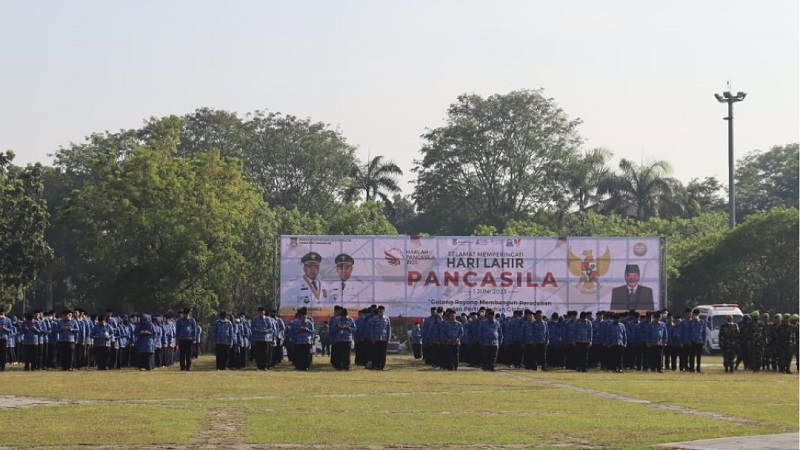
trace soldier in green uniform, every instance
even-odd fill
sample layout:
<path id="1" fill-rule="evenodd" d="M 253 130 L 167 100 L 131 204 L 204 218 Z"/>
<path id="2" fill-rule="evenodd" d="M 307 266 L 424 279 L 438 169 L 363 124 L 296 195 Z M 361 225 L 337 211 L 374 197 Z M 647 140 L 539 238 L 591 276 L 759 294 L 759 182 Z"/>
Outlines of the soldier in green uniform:
<path id="1" fill-rule="evenodd" d="M 788 315 L 784 316 L 776 315 L 776 317 L 781 317 L 781 323 L 775 327 L 775 348 L 778 358 L 778 370 L 783 373 L 791 374 L 791 361 L 795 346 L 798 338 L 795 332 L 795 327 L 790 324 L 790 319 Z"/>
<path id="2" fill-rule="evenodd" d="M 745 315 L 739 325 L 739 335 L 737 356 L 734 369 L 738 371 L 739 364 L 742 363 L 745 370 L 750 369 L 748 353 L 749 349 L 748 348 L 750 336 L 751 322 L 751 318 L 749 315 Z"/>
<path id="3" fill-rule="evenodd" d="M 767 335 L 767 329 L 764 323 L 758 319 L 760 315 L 758 311 L 751 312 L 752 323 L 749 334 L 748 351 L 750 363 L 752 370 L 756 372 L 760 371 L 764 360 L 764 349 L 766 345 Z"/>
<path id="4" fill-rule="evenodd" d="M 726 315 L 726 323 L 721 326 L 719 332 L 719 343 L 723 358 L 724 367 L 726 372 L 734 372 L 734 363 L 736 359 L 736 354 L 739 347 L 739 329 L 737 324 L 733 322 L 733 315 Z"/>
<path id="5" fill-rule="evenodd" d="M 766 313 L 761 314 L 759 318 L 761 322 L 764 326 L 765 332 L 765 341 L 762 360 L 760 362 L 761 366 L 761 370 L 769 370 L 769 361 L 771 360 L 772 350 L 772 342 L 774 333 L 770 326 L 771 325 L 770 318 L 771 318 L 770 314 L 765 312 Z"/>

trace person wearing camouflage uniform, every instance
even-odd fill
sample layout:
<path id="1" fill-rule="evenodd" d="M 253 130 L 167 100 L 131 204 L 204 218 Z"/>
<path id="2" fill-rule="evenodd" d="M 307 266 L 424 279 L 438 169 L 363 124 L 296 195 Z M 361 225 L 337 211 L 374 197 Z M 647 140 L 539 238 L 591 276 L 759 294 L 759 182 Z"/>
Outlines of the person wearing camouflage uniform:
<path id="1" fill-rule="evenodd" d="M 739 325 L 739 333 L 737 358 L 733 369 L 738 370 L 739 364 L 742 363 L 745 370 L 750 369 L 748 353 L 749 349 L 748 347 L 750 338 L 751 318 L 749 315 L 745 315 Z"/>
<path id="2" fill-rule="evenodd" d="M 761 370 L 770 370 L 770 366 L 772 359 L 774 343 L 774 328 L 772 322 L 770 321 L 771 317 L 768 313 L 763 313 L 760 317 L 766 331 L 766 336 L 762 361 L 761 362 Z"/>
<path id="3" fill-rule="evenodd" d="M 795 327 L 789 323 L 789 316 L 782 317 L 779 313 L 774 317 L 780 318 L 781 323 L 775 327 L 775 349 L 778 359 L 778 370 L 783 373 L 791 374 L 791 361 L 795 346 L 798 338 L 796 334 Z"/>
<path id="4" fill-rule="evenodd" d="M 748 350 L 749 361 L 751 366 L 751 369 L 756 372 L 760 371 L 764 360 L 764 349 L 767 343 L 767 329 L 764 323 L 758 319 L 760 315 L 758 311 L 751 312 L 752 324 L 749 331 Z"/>
<path id="5" fill-rule="evenodd" d="M 733 315 L 727 315 L 726 320 L 727 322 L 720 327 L 719 334 L 719 343 L 722 353 L 725 372 L 733 372 L 735 366 L 736 354 L 739 347 L 739 329 L 737 324 L 733 322 Z"/>

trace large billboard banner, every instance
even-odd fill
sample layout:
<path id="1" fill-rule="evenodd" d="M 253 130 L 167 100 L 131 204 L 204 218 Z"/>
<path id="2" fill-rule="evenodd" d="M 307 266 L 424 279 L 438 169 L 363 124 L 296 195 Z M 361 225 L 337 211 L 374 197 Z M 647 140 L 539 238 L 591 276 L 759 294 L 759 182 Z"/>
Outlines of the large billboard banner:
<path id="1" fill-rule="evenodd" d="M 659 238 L 514 237 L 329 236 L 281 236 L 281 264 L 280 315 L 291 316 L 301 307 L 306 307 L 311 315 L 318 318 L 330 318 L 334 305 L 341 305 L 353 312 L 373 304 L 384 305 L 389 316 L 426 317 L 432 307 L 452 308 L 459 313 L 475 311 L 482 306 L 507 314 L 515 310 L 542 310 L 548 316 L 551 312 L 613 310 L 653 310 L 659 308 L 661 277 Z"/>

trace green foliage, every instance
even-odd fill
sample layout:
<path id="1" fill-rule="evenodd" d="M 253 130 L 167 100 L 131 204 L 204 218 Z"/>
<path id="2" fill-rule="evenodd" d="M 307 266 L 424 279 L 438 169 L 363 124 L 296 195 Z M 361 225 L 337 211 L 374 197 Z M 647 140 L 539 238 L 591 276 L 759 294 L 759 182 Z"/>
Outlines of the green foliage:
<path id="1" fill-rule="evenodd" d="M 738 161 L 735 175 L 737 220 L 753 213 L 779 207 L 798 208 L 800 179 L 800 154 L 798 143 L 794 143 L 783 146 L 775 146 L 767 152 L 751 152 Z"/>
<path id="2" fill-rule="evenodd" d="M 357 205 L 350 203 L 342 205 L 328 221 L 327 230 L 327 234 L 338 235 L 394 235 L 398 234 L 395 228 L 381 212 L 382 206 L 381 202 L 375 202 L 372 201 Z"/>
<path id="3" fill-rule="evenodd" d="M 104 171 L 108 176 L 90 179 L 73 193 L 63 209 L 62 220 L 69 224 L 78 241 L 76 258 L 89 262 L 86 272 L 76 275 L 82 282 L 78 289 L 99 305 L 118 305 L 126 308 L 162 311 L 180 305 L 192 306 L 195 310 L 208 311 L 231 304 L 232 269 L 243 257 L 237 249 L 242 233 L 259 202 L 258 194 L 245 182 L 239 161 L 222 159 L 218 152 L 206 153 L 192 159 L 175 157 L 176 132 L 180 129 L 178 121 L 165 121 L 159 139 L 152 140 L 158 147 L 136 147 L 127 158 Z"/>
<path id="4" fill-rule="evenodd" d="M 414 196 L 419 210 L 424 231 L 441 234 L 461 234 L 471 232 L 479 224 L 491 225 L 501 230 L 509 220 L 526 218 L 555 203 L 565 195 L 563 177 L 567 170 L 567 164 L 576 153 L 582 141 L 577 131 L 579 120 L 570 120 L 552 99 L 545 98 L 540 91 L 520 90 L 504 95 L 494 95 L 484 99 L 477 95 L 462 95 L 448 109 L 447 124 L 423 134 L 422 160 L 417 162 L 414 170 L 418 175 Z"/>
<path id="5" fill-rule="evenodd" d="M 640 220 L 646 220 L 651 217 L 658 217 L 660 207 L 671 194 L 671 179 L 665 176 L 671 172 L 670 164 L 665 161 L 657 161 L 640 165 L 626 159 L 622 159 L 619 164 L 620 173 L 606 180 L 599 192 L 611 195 L 604 207 L 606 211 L 612 211 L 622 215 L 635 217 Z"/>
<path id="6" fill-rule="evenodd" d="M 342 194 L 355 161 L 354 148 L 347 143 L 341 134 L 322 123 L 315 123 L 308 119 L 299 119 L 293 116 L 256 111 L 244 125 L 245 134 L 243 145 L 244 166 L 248 175 L 264 193 L 264 199 L 272 206 L 282 206 L 287 209 L 296 208 L 302 212 L 315 213 L 329 218 L 335 211 L 337 197 Z"/>
<path id="7" fill-rule="evenodd" d="M 797 307 L 798 292 L 799 254 L 798 227 L 800 223 L 797 208 L 785 209 L 776 209 L 750 216 L 733 230 L 725 232 L 721 238 L 710 235 L 685 254 L 685 261 L 680 270 L 680 277 L 677 286 L 677 295 L 688 304 L 717 302 L 738 303 L 744 310 L 779 311 L 794 311 Z"/>
<path id="8" fill-rule="evenodd" d="M 356 164 L 352 168 L 350 185 L 346 190 L 344 195 L 345 201 L 352 201 L 364 194 L 364 198 L 367 202 L 381 199 L 385 205 L 391 205 L 391 201 L 384 191 L 394 194 L 398 194 L 401 190 L 397 183 L 396 176 L 403 176 L 403 171 L 391 160 L 383 162 L 383 156 L 376 156 L 364 165 Z"/>
<path id="9" fill-rule="evenodd" d="M 0 153 L 0 303 L 7 307 L 20 298 L 20 294 L 34 282 L 38 270 L 45 262 L 51 251 L 45 240 L 45 232 L 48 226 L 49 217 L 43 196 L 42 169 L 40 164 L 23 168 L 11 164 L 15 156 L 13 151 L 9 150 L 4 154 Z"/>

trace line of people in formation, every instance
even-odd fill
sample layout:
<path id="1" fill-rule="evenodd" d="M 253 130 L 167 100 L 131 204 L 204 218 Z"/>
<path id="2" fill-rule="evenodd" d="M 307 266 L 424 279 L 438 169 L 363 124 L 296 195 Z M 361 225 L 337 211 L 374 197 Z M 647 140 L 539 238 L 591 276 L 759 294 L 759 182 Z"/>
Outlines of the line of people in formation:
<path id="1" fill-rule="evenodd" d="M 706 322 L 699 317 L 699 309 L 686 309 L 683 319 L 666 311 L 641 314 L 633 310 L 624 315 L 599 311 L 593 319 L 590 312 L 569 311 L 563 316 L 553 312 L 549 320 L 539 311 L 515 311 L 511 317 L 498 316 L 490 309 L 481 308 L 477 311 L 457 316 L 455 311 L 431 307 L 431 315 L 416 325 L 410 336 L 415 359 L 423 359 L 427 365 L 447 370 L 457 370 L 460 361 L 471 367 L 494 371 L 497 363 L 530 370 L 562 368 L 585 372 L 591 367 L 620 373 L 624 370 L 701 372 L 701 362 L 706 340 Z M 757 371 L 763 368 L 789 373 L 793 354 L 800 371 L 798 315 L 778 314 L 771 323 L 768 317 L 760 321 L 746 316 L 740 328 L 730 315 L 720 331 L 720 343 L 726 372 L 734 372 L 742 361 L 746 369 Z M 757 319 L 758 311 L 751 315 Z"/>
<path id="2" fill-rule="evenodd" d="M 243 368 L 248 360 L 255 360 L 257 370 L 269 370 L 283 360 L 285 346 L 287 359 L 294 365 L 295 370 L 310 371 L 318 335 L 327 345 L 323 345 L 323 356 L 327 353 L 330 357 L 330 364 L 337 370 L 351 370 L 351 350 L 355 348 L 355 364 L 374 370 L 385 370 L 388 341 L 392 337 L 390 320 L 383 306 L 373 305 L 358 312 L 357 318 L 351 317 L 347 309 L 337 305 L 334 309 L 334 315 L 318 329 L 304 306 L 298 310 L 293 320 L 286 323 L 272 311 L 268 315 L 264 307 L 259 307 L 255 316 L 248 320 L 234 319 L 233 323 L 226 312 L 221 312 L 211 326 L 209 338 L 214 348 L 217 370 L 231 369 L 230 360 L 241 361 L 234 368 Z"/>
<path id="3" fill-rule="evenodd" d="M 64 310 L 58 317 L 54 311 L 37 310 L 25 314 L 23 320 L 17 320 L 7 317 L 4 309 L 0 307 L 0 349 L 0 371 L 4 371 L 7 363 L 24 363 L 24 371 L 56 369 L 67 371 L 92 367 L 102 370 L 136 367 L 145 370 L 173 365 L 178 358 L 182 370 L 189 370 L 192 358 L 198 358 L 202 329 L 190 315 L 188 309 L 183 310 L 180 318 L 174 319 L 171 314 L 153 317 L 148 314 L 140 314 L 115 316 L 110 308 L 102 314 L 88 315 L 84 309 Z"/>
<path id="4" fill-rule="evenodd" d="M 410 340 L 415 357 L 434 367 L 455 371 L 461 363 L 491 371 L 499 364 L 528 369 L 565 368 L 580 371 L 598 367 L 609 371 L 636 370 L 700 372 L 706 327 L 697 310 L 686 309 L 684 319 L 665 312 L 651 312 L 644 315 L 632 310 L 623 317 L 619 314 L 598 312 L 593 319 L 590 312 L 569 311 L 563 317 L 554 312 L 549 320 L 539 311 L 515 311 L 512 316 L 497 315 L 489 308 L 462 315 L 441 308 L 431 308 L 431 315 L 415 325 Z M 147 314 L 115 316 L 109 308 L 102 314 L 89 316 L 83 309 L 65 310 L 58 318 L 53 311 L 36 310 L 18 321 L 5 316 L 5 309 L 0 308 L 0 350 L 0 372 L 11 362 L 25 363 L 25 370 L 97 368 L 101 370 L 135 367 L 145 370 L 174 365 L 177 358 L 181 370 L 191 370 L 192 360 L 198 356 L 203 328 L 185 308 L 176 320 L 169 314 L 153 317 Z M 258 370 L 268 370 L 283 360 L 284 352 L 297 370 L 310 370 L 316 339 L 320 338 L 324 355 L 329 355 L 331 365 L 338 370 L 351 370 L 351 350 L 355 349 L 355 364 L 377 370 L 384 370 L 388 341 L 392 338 L 390 321 L 383 307 L 373 305 L 360 311 L 355 319 L 345 309 L 336 305 L 334 315 L 317 328 L 304 307 L 298 310 L 295 319 L 286 323 L 272 310 L 268 315 L 262 306 L 252 318 L 221 313 L 211 326 L 209 336 L 216 355 L 216 369 L 239 369 L 254 361 Z M 726 373 L 738 370 L 740 365 L 752 371 L 768 370 L 789 373 L 793 356 L 800 371 L 798 314 L 777 314 L 772 316 L 755 311 L 736 325 L 731 315 L 719 330 L 719 343 Z"/>

